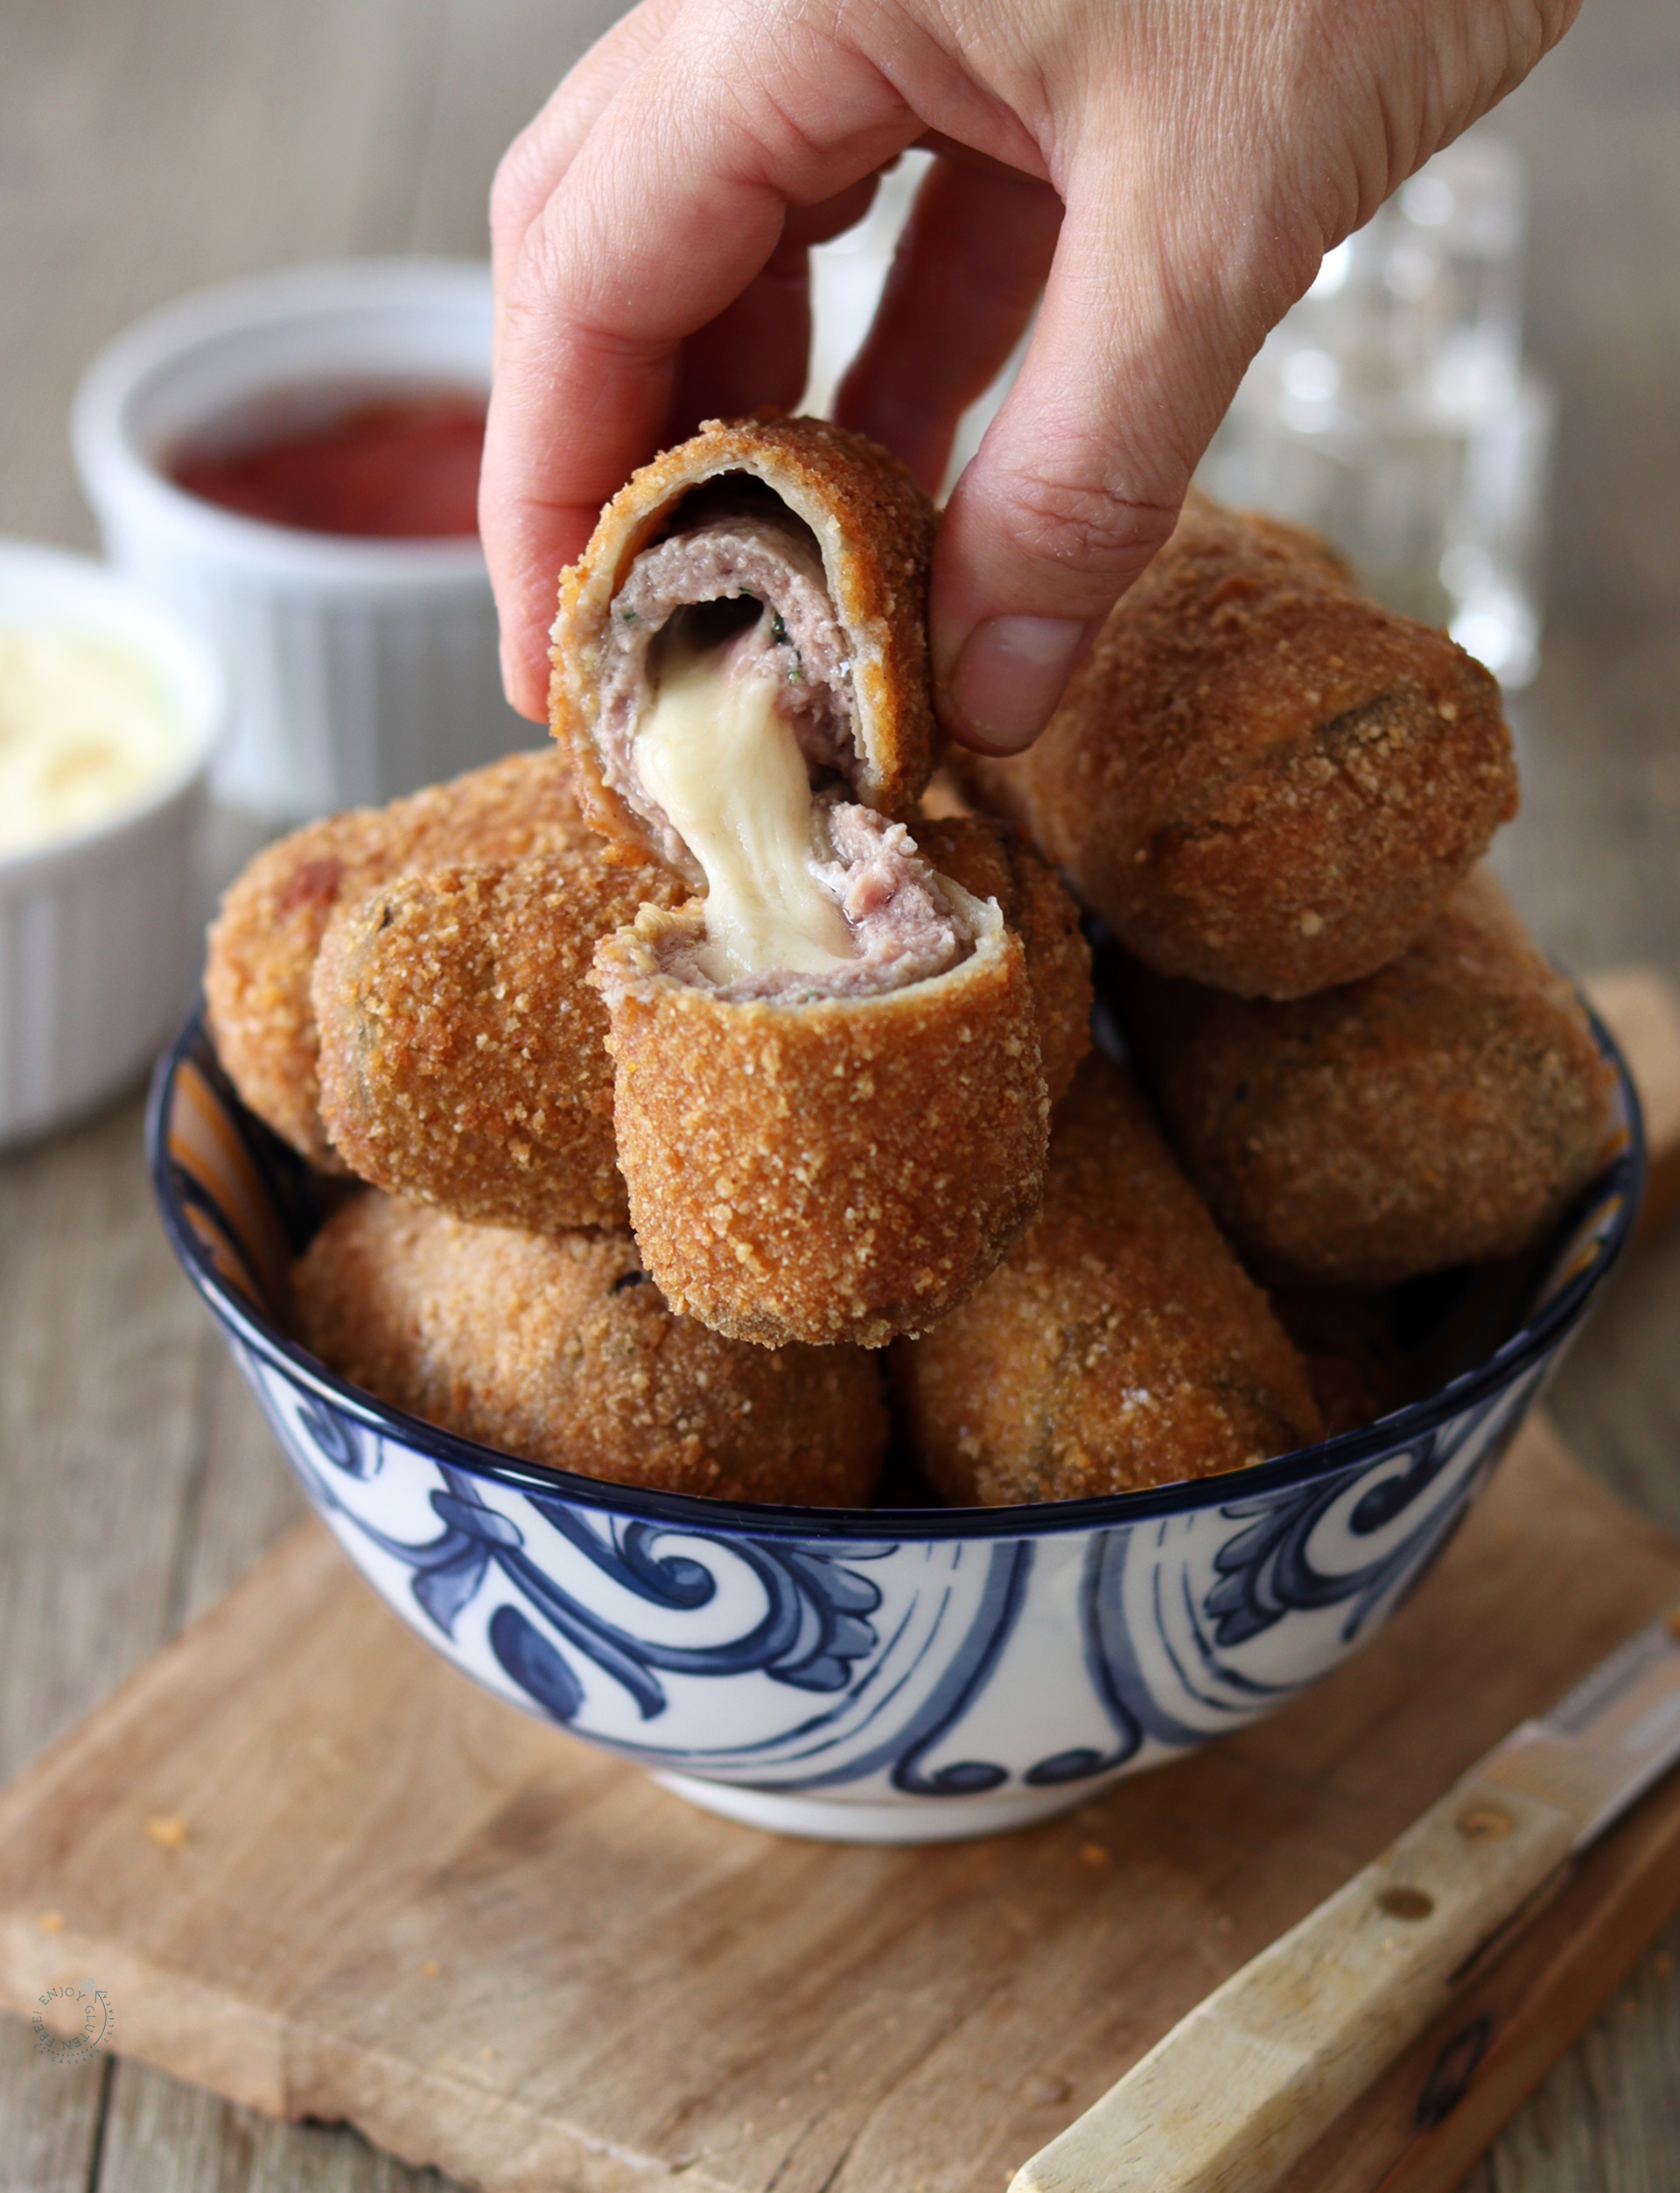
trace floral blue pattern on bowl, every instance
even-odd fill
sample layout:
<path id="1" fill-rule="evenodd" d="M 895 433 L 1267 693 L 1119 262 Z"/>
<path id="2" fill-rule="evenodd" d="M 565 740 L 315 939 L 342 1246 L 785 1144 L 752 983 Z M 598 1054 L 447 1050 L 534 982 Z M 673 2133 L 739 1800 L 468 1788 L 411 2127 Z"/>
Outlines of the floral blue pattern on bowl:
<path id="1" fill-rule="evenodd" d="M 424 1638 L 499 1697 L 643 1765 L 696 1803 L 766 1827 L 845 1839 L 937 1840 L 1021 1825 L 1082 1801 L 1110 1779 L 1168 1761 L 1274 1709 L 1339 1664 L 1379 1629 L 1462 1519 L 1579 1323 L 1628 1236 L 1644 1167 L 1637 1107 L 1621 1064 L 1616 1153 L 1553 1237 L 1511 1335 L 1480 1364 L 1374 1426 L 1231 1475 L 1097 1499 L 1009 1509 L 795 1510 L 632 1490 L 509 1458 L 391 1410 L 326 1370 L 276 1321 L 288 1269 L 323 1216 L 320 1183 L 238 1103 L 196 1016 L 158 1069 L 147 1131 L 155 1187 L 172 1244 L 217 1319 L 313 1506 L 374 1588 Z"/>

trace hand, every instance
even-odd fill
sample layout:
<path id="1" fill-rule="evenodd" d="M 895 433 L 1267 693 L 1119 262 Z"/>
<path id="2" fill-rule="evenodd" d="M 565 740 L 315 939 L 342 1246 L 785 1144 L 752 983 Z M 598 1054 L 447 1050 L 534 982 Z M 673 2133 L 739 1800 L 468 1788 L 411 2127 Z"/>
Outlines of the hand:
<path id="1" fill-rule="evenodd" d="M 514 705 L 542 717 L 556 573 L 582 550 L 602 504 L 640 461 L 705 417 L 798 403 L 809 346 L 808 249 L 862 217 L 881 168 L 916 142 L 935 148 L 871 334 L 838 392 L 836 417 L 896 449 L 932 492 L 942 477 L 958 417 L 1006 359 L 1043 288 L 1042 307 L 1020 375 L 951 497 L 935 550 L 930 615 L 939 710 L 952 735 L 979 750 L 1017 751 L 1034 738 L 1108 611 L 1170 532 L 1195 464 L 1266 333 L 1312 280 L 1324 252 L 1365 221 L 1397 184 L 1512 88 L 1572 22 L 1580 0 L 644 0 L 581 61 L 504 158 L 492 200 L 497 353 L 480 508 Z"/>

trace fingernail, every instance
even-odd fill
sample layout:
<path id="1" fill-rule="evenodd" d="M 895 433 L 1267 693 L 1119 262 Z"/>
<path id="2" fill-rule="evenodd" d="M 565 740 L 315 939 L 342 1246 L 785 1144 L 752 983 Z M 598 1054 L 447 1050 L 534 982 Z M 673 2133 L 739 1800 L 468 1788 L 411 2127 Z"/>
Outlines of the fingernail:
<path id="1" fill-rule="evenodd" d="M 1082 620 L 1017 615 L 988 618 L 975 627 L 962 647 L 941 699 L 958 734 L 996 753 L 1015 753 L 1031 744 L 1046 725 L 1095 627 Z"/>

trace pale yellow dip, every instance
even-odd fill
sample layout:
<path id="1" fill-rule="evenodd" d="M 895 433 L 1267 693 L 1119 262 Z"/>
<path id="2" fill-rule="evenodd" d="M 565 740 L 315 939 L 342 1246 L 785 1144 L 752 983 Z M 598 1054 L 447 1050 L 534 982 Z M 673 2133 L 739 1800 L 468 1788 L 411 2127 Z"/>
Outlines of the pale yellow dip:
<path id="1" fill-rule="evenodd" d="M 822 853 L 816 840 L 809 775 L 792 729 L 776 704 L 774 682 L 763 675 L 720 675 L 716 653 L 680 652 L 673 648 L 662 667 L 654 701 L 635 733 L 635 761 L 642 782 L 704 870 L 707 880 L 705 973 L 720 984 L 765 969 L 820 976 L 856 956 L 850 930 L 837 904 L 815 872 Z"/>
<path id="2" fill-rule="evenodd" d="M 29 851 L 95 825 L 138 803 L 179 767 L 186 754 L 186 737 L 156 671 L 142 656 L 122 646 L 78 633 L 0 627 L 0 855 Z"/>

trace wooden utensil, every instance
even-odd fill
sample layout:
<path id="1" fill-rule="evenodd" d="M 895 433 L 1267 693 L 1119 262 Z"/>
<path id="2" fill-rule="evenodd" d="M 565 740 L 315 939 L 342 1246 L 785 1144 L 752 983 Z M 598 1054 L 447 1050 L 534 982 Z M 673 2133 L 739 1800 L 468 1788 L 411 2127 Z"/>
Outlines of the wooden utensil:
<path id="1" fill-rule="evenodd" d="M 1680 1601 L 1594 1671 L 1544 1720 L 1526 1723 L 1482 1759 L 1386 1851 L 1180 2021 L 1110 2091 L 1015 2175 L 1014 2193 L 1264 2193 L 1421 2030 L 1460 1980 L 1559 1881 L 1573 1856 L 1591 1845 L 1680 1757 Z"/>

